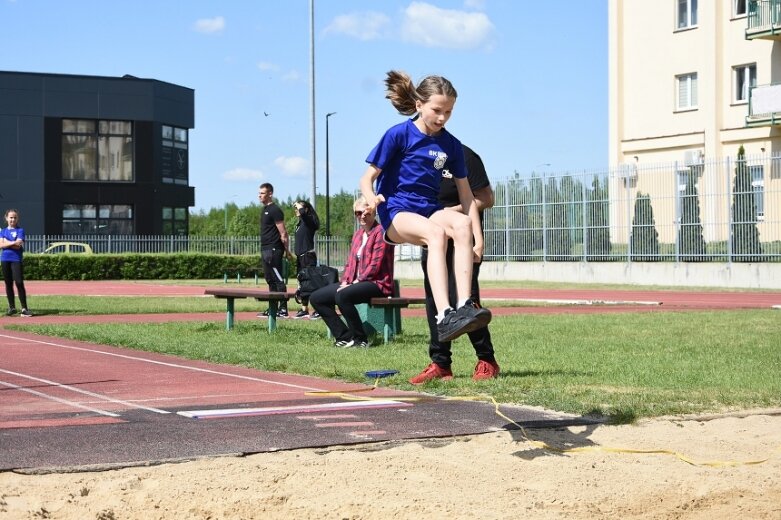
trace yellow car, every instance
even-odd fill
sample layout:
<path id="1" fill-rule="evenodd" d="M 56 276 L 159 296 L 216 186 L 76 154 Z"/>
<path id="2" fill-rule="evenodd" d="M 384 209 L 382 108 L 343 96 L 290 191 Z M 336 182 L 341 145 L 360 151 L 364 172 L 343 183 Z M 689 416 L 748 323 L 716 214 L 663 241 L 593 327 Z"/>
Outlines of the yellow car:
<path id="1" fill-rule="evenodd" d="M 45 254 L 58 254 L 62 253 L 83 254 L 93 254 L 93 250 L 89 244 L 77 242 L 53 242 L 42 252 Z"/>

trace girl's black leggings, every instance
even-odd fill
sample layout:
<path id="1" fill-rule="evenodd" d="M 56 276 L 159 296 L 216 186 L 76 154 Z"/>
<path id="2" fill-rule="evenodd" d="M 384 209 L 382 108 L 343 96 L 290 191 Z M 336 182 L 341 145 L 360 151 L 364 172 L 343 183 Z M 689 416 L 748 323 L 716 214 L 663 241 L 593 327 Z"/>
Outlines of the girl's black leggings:
<path id="1" fill-rule="evenodd" d="M 8 300 L 9 308 L 15 308 L 14 288 L 13 287 L 15 282 L 20 303 L 22 308 L 27 308 L 26 294 L 23 276 L 23 266 L 22 262 L 2 262 L 1 265 L 3 278 L 5 283 L 6 295 Z"/>

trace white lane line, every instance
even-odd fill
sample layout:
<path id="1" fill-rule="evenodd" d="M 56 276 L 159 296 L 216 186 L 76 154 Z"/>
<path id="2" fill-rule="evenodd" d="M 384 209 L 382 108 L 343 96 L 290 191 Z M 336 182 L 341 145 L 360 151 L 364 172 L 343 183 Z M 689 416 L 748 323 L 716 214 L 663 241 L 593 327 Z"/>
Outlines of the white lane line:
<path id="1" fill-rule="evenodd" d="M 179 411 L 177 414 L 185 417 L 199 419 L 245 416 L 282 414 L 316 412 L 326 410 L 341 410 L 359 408 L 408 407 L 412 404 L 391 400 L 383 400 L 356 401 L 286 406 L 255 408 L 242 408 Z"/>
<path id="2" fill-rule="evenodd" d="M 85 410 L 102 415 L 110 417 L 119 417 L 121 415 L 110 412 L 82 405 L 81 404 L 52 396 L 30 389 L 21 387 L 12 383 L 0 381 L 0 385 L 1 385 L 28 393 L 69 406 Z"/>
<path id="3" fill-rule="evenodd" d="M 154 408 L 138 405 L 134 403 L 109 397 L 104 395 L 81 389 L 68 385 L 66 385 L 49 380 L 11 371 L 0 369 L 0 372 L 26 379 L 44 383 L 62 389 L 96 398 L 100 400 L 122 405 L 127 407 L 140 409 L 161 414 L 167 414 L 171 412 Z"/>
<path id="4" fill-rule="evenodd" d="M 294 388 L 307 391 L 325 391 L 324 389 L 274 381 L 256 377 L 235 374 L 173 363 L 158 361 L 135 356 L 109 352 L 46 341 L 38 340 L 3 334 L 0 334 L 0 338 L 7 338 L 61 348 L 93 353 L 135 361 L 144 362 L 157 365 L 186 370 L 230 377 L 233 378 L 265 383 Z"/>
<path id="5" fill-rule="evenodd" d="M 592 305 L 596 306 L 601 305 L 641 305 L 658 306 L 662 305 L 662 302 L 656 301 L 644 301 L 622 300 L 600 300 L 578 299 L 546 299 L 524 298 L 512 298 L 507 300 L 520 301 L 532 303 L 545 303 L 571 305 Z"/>

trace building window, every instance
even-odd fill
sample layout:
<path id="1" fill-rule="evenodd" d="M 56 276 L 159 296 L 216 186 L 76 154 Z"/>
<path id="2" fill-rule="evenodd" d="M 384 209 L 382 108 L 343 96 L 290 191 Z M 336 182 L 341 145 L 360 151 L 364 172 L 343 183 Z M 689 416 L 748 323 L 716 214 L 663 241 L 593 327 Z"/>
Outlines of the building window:
<path id="1" fill-rule="evenodd" d="M 756 212 L 756 219 L 759 221 L 764 220 L 764 167 L 760 165 L 758 166 L 749 166 L 749 170 L 751 177 L 751 184 L 754 197 L 754 201 Z"/>
<path id="2" fill-rule="evenodd" d="M 677 98 L 676 110 L 687 110 L 697 108 L 697 73 L 691 73 L 677 76 L 676 75 Z"/>
<path id="3" fill-rule="evenodd" d="M 188 130 L 184 128 L 175 127 L 167 125 L 162 125 L 161 129 L 162 137 L 162 182 L 171 184 L 188 185 Z"/>
<path id="4" fill-rule="evenodd" d="M 132 123 L 127 121 L 104 121 L 63 119 L 62 124 L 62 180 L 112 182 L 134 182 L 133 156 L 134 150 Z"/>
<path id="5" fill-rule="evenodd" d="M 188 234 L 187 217 L 188 213 L 187 208 L 182 208 L 162 207 L 162 231 L 164 235 L 170 235 L 185 236 Z"/>
<path id="6" fill-rule="evenodd" d="M 733 17 L 739 17 L 747 15 L 747 0 L 733 0 Z"/>
<path id="7" fill-rule="evenodd" d="M 698 11 L 697 0 L 677 0 L 677 29 L 683 29 L 697 26 L 698 20 L 697 9 Z"/>
<path id="8" fill-rule="evenodd" d="M 131 235 L 135 232 L 133 216 L 133 205 L 114 205 L 66 204 L 63 208 L 62 217 L 62 224 L 63 234 Z"/>
<path id="9" fill-rule="evenodd" d="M 734 101 L 737 103 L 744 103 L 748 102 L 751 88 L 756 86 L 757 78 L 756 64 L 751 64 L 747 65 L 742 65 L 733 68 L 734 84 Z"/>

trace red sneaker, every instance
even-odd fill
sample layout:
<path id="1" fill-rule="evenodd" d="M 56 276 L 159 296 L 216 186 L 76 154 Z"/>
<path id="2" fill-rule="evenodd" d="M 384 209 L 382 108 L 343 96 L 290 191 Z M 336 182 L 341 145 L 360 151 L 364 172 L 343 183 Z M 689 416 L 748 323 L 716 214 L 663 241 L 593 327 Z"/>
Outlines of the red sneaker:
<path id="1" fill-rule="evenodd" d="M 500 367 L 496 361 L 490 362 L 482 360 L 479 360 L 476 366 L 474 371 L 473 380 L 477 381 L 480 380 L 485 380 L 495 378 L 499 375 L 500 371 Z"/>
<path id="2" fill-rule="evenodd" d="M 452 372 L 449 368 L 445 369 L 432 362 L 432 363 L 425 368 L 421 373 L 409 380 L 410 383 L 414 385 L 419 385 L 435 379 L 451 380 L 453 376 Z"/>

